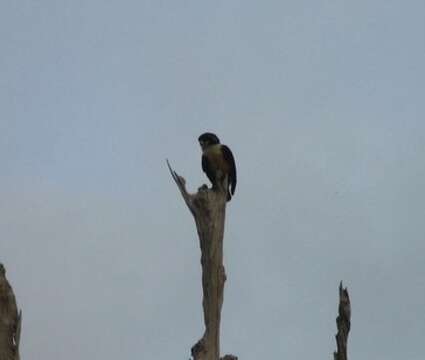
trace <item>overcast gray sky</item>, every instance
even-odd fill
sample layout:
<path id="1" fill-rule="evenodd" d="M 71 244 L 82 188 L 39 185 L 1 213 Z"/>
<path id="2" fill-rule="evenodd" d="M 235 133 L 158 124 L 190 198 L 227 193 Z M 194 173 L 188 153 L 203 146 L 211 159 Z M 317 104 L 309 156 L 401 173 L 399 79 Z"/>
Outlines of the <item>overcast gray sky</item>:
<path id="1" fill-rule="evenodd" d="M 239 180 L 235 196 L 229 205 L 225 239 L 226 282 L 222 328 L 222 353 L 235 353 L 242 359 L 330 359 L 335 346 L 334 340 L 338 282 L 342 279 L 350 290 L 353 312 L 349 349 L 350 359 L 422 360 L 425 335 L 424 191 L 425 175 L 425 1 L 416 1 L 174 1 L 3 1 L 0 5 L 0 259 L 4 263 L 23 312 L 22 358 L 33 359 L 188 359 L 190 348 L 202 334 L 200 254 L 194 223 L 166 169 L 165 157 L 186 179 L 192 191 L 208 179 L 202 174 L 197 136 L 204 131 L 213 131 L 232 148 L 237 162 Z"/>

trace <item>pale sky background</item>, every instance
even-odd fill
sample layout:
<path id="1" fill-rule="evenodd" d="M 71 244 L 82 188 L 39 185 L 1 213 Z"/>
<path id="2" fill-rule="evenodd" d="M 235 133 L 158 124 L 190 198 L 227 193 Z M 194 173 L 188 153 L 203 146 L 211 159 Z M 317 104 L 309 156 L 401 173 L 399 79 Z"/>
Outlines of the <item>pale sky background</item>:
<path id="1" fill-rule="evenodd" d="M 332 359 L 339 281 L 343 279 L 351 294 L 353 314 L 349 346 L 350 359 L 423 360 L 425 335 L 425 190 L 425 1 L 415 1 L 158 1 L 69 1 L 3 0 L 0 6 L 0 261 L 4 263 L 23 313 L 22 358 L 50 360 L 188 359 L 191 346 L 202 336 L 200 251 L 194 223 L 166 169 L 165 158 L 185 177 L 191 190 L 208 181 L 202 172 L 197 138 L 203 131 L 213 131 L 232 148 L 237 162 L 239 180 L 234 199 L 229 205 L 225 237 L 226 282 L 222 327 L 222 354 L 235 353 L 243 360 L 270 359 Z"/>

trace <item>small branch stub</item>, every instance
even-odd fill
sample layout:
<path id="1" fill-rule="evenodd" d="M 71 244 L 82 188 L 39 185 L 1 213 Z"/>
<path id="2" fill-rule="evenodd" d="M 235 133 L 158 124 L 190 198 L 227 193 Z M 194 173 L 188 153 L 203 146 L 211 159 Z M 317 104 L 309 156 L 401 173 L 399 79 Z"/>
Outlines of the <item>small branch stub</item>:
<path id="1" fill-rule="evenodd" d="M 350 329 L 351 313 L 351 306 L 348 292 L 347 288 L 343 288 L 341 280 L 339 287 L 339 299 L 338 316 L 336 319 L 337 328 L 338 330 L 335 336 L 337 345 L 337 350 L 334 354 L 334 360 L 347 360 L 347 345 L 348 337 Z"/>
<path id="2" fill-rule="evenodd" d="M 167 165 L 172 176 L 187 206 L 191 212 L 194 218 L 200 243 L 201 255 L 203 299 L 202 303 L 204 316 L 205 332 L 199 341 L 192 347 L 191 352 L 194 360 L 219 360 L 220 346 L 220 332 L 221 310 L 223 302 L 223 298 L 224 284 L 226 279 L 225 270 L 223 264 L 223 242 L 227 196 L 227 183 L 225 182 L 222 187 L 211 189 L 204 185 L 199 188 L 197 193 L 191 194 L 187 192 L 185 179 L 176 173 L 171 167 L 167 159 Z M 226 355 L 224 359 L 238 360 L 234 355 Z"/>

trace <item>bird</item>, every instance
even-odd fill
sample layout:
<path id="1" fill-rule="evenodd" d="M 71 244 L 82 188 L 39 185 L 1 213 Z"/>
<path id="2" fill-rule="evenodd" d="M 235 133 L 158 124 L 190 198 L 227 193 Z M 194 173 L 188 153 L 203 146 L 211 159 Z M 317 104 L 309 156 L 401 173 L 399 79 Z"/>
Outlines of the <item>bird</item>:
<path id="1" fill-rule="evenodd" d="M 237 180 L 235 160 L 231 150 L 228 146 L 221 144 L 219 139 L 214 133 L 206 132 L 199 136 L 198 140 L 202 150 L 202 169 L 205 173 L 212 184 L 212 189 L 215 190 L 221 187 L 226 186 L 225 190 L 227 191 L 227 201 L 230 201 L 235 192 Z M 225 184 L 226 177 L 228 182 Z"/>

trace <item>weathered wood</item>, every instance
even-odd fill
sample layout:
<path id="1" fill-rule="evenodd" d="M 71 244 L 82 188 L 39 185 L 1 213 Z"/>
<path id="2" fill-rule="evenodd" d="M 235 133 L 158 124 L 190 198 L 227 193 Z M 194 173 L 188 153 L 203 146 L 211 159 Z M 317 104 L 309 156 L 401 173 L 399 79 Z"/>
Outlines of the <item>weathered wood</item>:
<path id="1" fill-rule="evenodd" d="M 177 174 L 171 167 L 167 159 L 167 164 L 171 174 L 178 187 L 185 202 L 194 217 L 198 235 L 200 241 L 202 274 L 203 302 L 202 300 L 204 314 L 205 332 L 199 341 L 192 347 L 191 352 L 194 360 L 219 360 L 220 348 L 220 328 L 221 312 L 223 301 L 223 296 L 224 284 L 226 280 L 225 269 L 223 265 L 223 241 L 225 221 L 225 215 L 227 199 L 227 185 L 225 182 L 220 188 L 210 189 L 205 185 L 199 188 L 197 193 L 191 194 L 187 192 L 185 179 Z M 226 355 L 225 359 L 238 359 L 231 355 Z"/>
<path id="2" fill-rule="evenodd" d="M 347 360 L 347 345 L 348 337 L 350 329 L 351 313 L 351 306 L 348 292 L 347 288 L 343 288 L 341 280 L 339 287 L 339 299 L 338 316 L 336 319 L 337 328 L 338 330 L 335 336 L 337 345 L 337 350 L 334 354 L 334 360 Z"/>
<path id="3" fill-rule="evenodd" d="M 18 312 L 15 296 L 13 290 L 5 276 L 6 271 L 2 263 L 0 266 L 0 360 L 19 360 L 19 346 L 21 327 L 22 314 L 21 311 Z"/>

